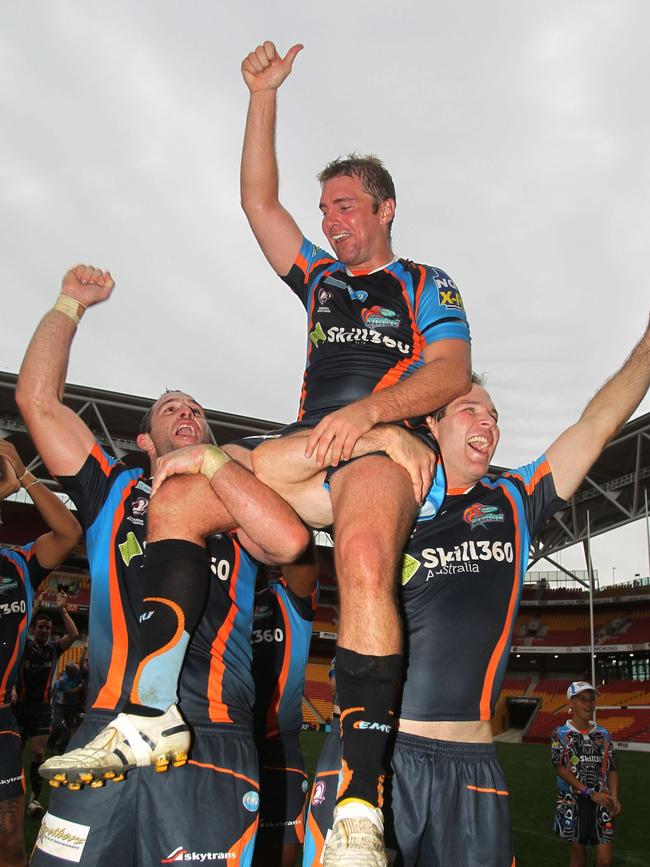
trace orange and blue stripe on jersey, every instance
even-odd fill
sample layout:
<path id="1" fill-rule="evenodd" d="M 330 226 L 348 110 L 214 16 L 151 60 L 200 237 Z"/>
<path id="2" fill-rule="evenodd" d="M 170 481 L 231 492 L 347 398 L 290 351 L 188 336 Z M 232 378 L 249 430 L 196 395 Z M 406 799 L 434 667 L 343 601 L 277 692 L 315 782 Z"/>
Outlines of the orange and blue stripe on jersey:
<path id="1" fill-rule="evenodd" d="M 254 592 L 258 566 L 239 543 L 234 534 L 226 533 L 207 538 L 211 575 L 208 600 L 204 613 L 189 644 L 179 684 L 180 705 L 185 716 L 192 721 L 208 720 L 214 723 L 230 724 L 251 728 L 254 694 L 251 667 L 251 630 Z"/>
<path id="2" fill-rule="evenodd" d="M 532 537 L 536 528 L 565 503 L 557 495 L 544 457 L 494 480 L 484 477 L 468 491 L 449 492 L 436 519 L 419 522 L 412 532 L 404 560 L 401 593 L 406 626 L 409 655 L 400 715 L 405 719 L 474 721 L 491 719 L 503 680 Z M 432 665 L 437 675 L 431 677 Z"/>
<path id="3" fill-rule="evenodd" d="M 89 673 L 88 706 L 97 709 L 115 710 L 128 698 L 139 654 L 133 637 L 138 635 L 138 618 L 141 606 L 141 567 L 145 544 L 144 520 L 150 491 L 142 469 L 131 469 L 109 455 L 96 443 L 79 473 L 72 477 L 63 477 L 59 480 L 77 506 L 79 517 L 86 534 L 86 545 L 91 574 L 91 594 L 89 614 Z"/>
<path id="4" fill-rule="evenodd" d="M 255 713 L 255 728 L 257 737 L 274 738 L 299 731 L 302 723 L 302 698 L 316 602 L 316 592 L 309 597 L 301 598 L 292 593 L 283 579 L 272 583 L 256 595 L 256 610 L 253 628 L 253 674 L 256 688 Z"/>

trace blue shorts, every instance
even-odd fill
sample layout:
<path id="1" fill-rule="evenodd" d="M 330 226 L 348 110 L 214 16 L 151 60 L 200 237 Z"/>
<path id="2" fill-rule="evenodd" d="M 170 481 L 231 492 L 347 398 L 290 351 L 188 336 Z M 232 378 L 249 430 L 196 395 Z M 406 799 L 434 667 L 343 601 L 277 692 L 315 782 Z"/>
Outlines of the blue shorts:
<path id="1" fill-rule="evenodd" d="M 247 867 L 251 864 L 258 820 L 259 794 L 256 751 L 251 733 L 228 725 L 192 724 L 193 742 L 188 765 L 158 775 L 152 767 L 132 770 L 123 781 L 95 789 L 87 787 L 75 792 L 64 788 L 52 790 L 31 862 L 38 867 L 69 867 L 70 861 L 91 867 L 112 867 L 116 864 L 141 867 L 176 861 L 223 861 L 234 867 Z M 69 745 L 71 749 L 85 744 L 101 730 L 112 717 L 95 713 L 86 718 Z"/>

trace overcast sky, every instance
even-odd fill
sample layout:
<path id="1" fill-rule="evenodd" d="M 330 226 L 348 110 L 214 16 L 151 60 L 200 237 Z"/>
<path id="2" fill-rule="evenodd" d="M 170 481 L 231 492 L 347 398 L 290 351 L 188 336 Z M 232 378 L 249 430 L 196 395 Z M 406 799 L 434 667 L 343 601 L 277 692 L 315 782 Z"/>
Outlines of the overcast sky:
<path id="1" fill-rule="evenodd" d="M 455 2 L 359 0 L 333 5 L 255 0 L 239 4 L 204 0 L 117 2 L 27 2 L 3 5 L 0 39 L 0 277 L 2 288 L 1 370 L 16 371 L 35 322 L 56 298 L 60 276 L 78 260 L 111 269 L 118 285 L 109 303 L 86 314 L 76 339 L 68 378 L 70 382 L 154 397 L 166 386 L 182 387 L 211 408 L 285 422 L 295 418 L 305 347 L 304 310 L 263 261 L 239 206 L 238 165 L 248 96 L 239 71 L 241 60 L 256 44 L 270 37 L 283 52 L 296 41 L 306 45 L 280 95 L 278 140 L 282 198 L 307 236 L 321 242 L 316 174 L 331 158 L 353 150 L 381 155 L 395 179 L 399 200 L 393 240 L 397 254 L 441 267 L 452 275 L 462 291 L 472 330 L 474 367 L 485 374 L 502 419 L 502 442 L 495 461 L 514 466 L 540 453 L 579 413 L 594 390 L 617 368 L 642 332 L 648 309 L 647 249 L 649 220 L 650 128 L 648 108 L 650 7 L 645 0 L 546 0 L 459 0 Z M 594 548 L 600 574 L 648 574 L 644 526 L 639 522 Z"/>

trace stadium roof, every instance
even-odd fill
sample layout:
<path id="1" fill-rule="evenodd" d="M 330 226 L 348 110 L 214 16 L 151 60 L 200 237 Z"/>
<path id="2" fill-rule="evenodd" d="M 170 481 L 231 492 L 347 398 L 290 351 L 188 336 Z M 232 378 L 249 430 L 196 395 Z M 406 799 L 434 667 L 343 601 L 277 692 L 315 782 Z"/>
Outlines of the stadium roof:
<path id="1" fill-rule="evenodd" d="M 593 537 L 630 523 L 646 515 L 646 498 L 650 503 L 650 412 L 627 423 L 606 447 L 565 509 L 557 513 L 534 538 L 532 554 L 533 562 L 577 543 L 585 543 L 587 539 L 587 524 L 589 518 L 589 535 Z"/>
<path id="2" fill-rule="evenodd" d="M 563 571 L 563 567 L 551 559 L 551 555 L 567 547 L 587 540 L 587 515 L 591 537 L 602 534 L 645 516 L 645 494 L 650 500 L 650 413 L 629 422 L 609 444 L 565 509 L 557 513 L 537 534 L 532 543 L 532 563 L 545 558 Z M 156 399 L 67 384 L 63 401 L 86 421 L 106 449 L 133 467 L 142 463 L 142 455 L 135 442 L 141 418 Z M 10 437 L 27 463 L 39 474 L 40 462 L 15 404 L 14 391 L 17 378 L 15 374 L 0 371 L 0 437 Z M 276 422 L 206 409 L 207 418 L 215 442 L 228 442 L 246 435 L 260 434 L 281 426 Z M 495 474 L 504 468 L 493 467 Z"/>
<path id="3" fill-rule="evenodd" d="M 141 419 L 157 398 L 144 397 L 66 384 L 63 402 L 84 419 L 106 450 L 131 466 L 142 465 L 143 454 L 136 444 Z M 38 475 L 45 475 L 33 444 L 16 406 L 14 396 L 17 375 L 0 371 L 0 438 L 10 437 L 24 461 Z M 262 434 L 274 428 L 282 427 L 281 423 L 227 413 L 206 408 L 206 416 L 214 442 L 223 444 L 247 435 Z"/>

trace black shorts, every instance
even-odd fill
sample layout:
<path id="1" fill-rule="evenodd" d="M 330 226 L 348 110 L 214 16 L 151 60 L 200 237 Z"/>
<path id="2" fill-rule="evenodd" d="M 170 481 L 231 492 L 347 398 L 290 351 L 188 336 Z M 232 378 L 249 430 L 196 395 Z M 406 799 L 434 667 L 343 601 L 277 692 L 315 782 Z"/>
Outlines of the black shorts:
<path id="1" fill-rule="evenodd" d="M 398 733 L 392 757 L 392 774 L 387 778 L 384 810 L 387 844 L 398 850 L 395 864 L 401 867 L 441 867 L 448 865 L 459 867 L 512 867 L 514 860 L 511 838 L 509 795 L 494 745 L 436 740 Z"/>
<path id="2" fill-rule="evenodd" d="M 512 867 L 514 863 L 511 840 L 509 797 L 494 745 L 448 742 L 397 733 L 392 760 L 392 772 L 386 778 L 384 812 L 387 850 L 391 853 L 389 863 L 406 867 L 477 867 Z M 319 867 L 325 842 L 331 827 L 340 767 L 341 741 L 336 726 L 326 740 L 320 755 L 310 799 L 305 841 L 303 867 Z"/>
<path id="3" fill-rule="evenodd" d="M 559 792 L 557 796 L 554 830 L 556 834 L 565 840 L 587 846 L 613 842 L 614 834 L 614 820 L 607 809 L 597 804 L 590 799 L 570 792 Z"/>
<path id="4" fill-rule="evenodd" d="M 193 742 L 188 765 L 158 775 L 152 767 L 132 770 L 123 781 L 95 789 L 87 787 L 75 792 L 64 788 L 52 790 L 48 807 L 30 864 L 38 867 L 67 866 L 71 861 L 90 867 L 112 867 L 116 864 L 141 867 L 176 861 L 217 861 L 235 865 L 251 864 L 258 819 L 259 795 L 256 751 L 251 733 L 228 725 L 192 724 Z M 85 720 L 71 742 L 70 749 L 86 744 L 113 717 L 94 714 Z"/>
<path id="5" fill-rule="evenodd" d="M 50 731 L 52 720 L 52 711 L 50 703 L 38 702 L 18 702 L 15 706 L 15 715 L 23 740 L 42 735 L 48 735 Z"/>
<path id="6" fill-rule="evenodd" d="M 308 786 L 308 778 L 298 736 L 290 738 L 265 741 L 259 751 L 260 777 L 260 812 L 258 834 L 258 846 L 266 845 L 265 840 L 275 848 L 281 845 L 302 844 L 304 837 L 304 824 Z"/>
<path id="7" fill-rule="evenodd" d="M 13 710 L 9 707 L 0 708 L 0 802 L 15 799 L 25 794 L 25 784 L 21 756 L 21 740 Z"/>

